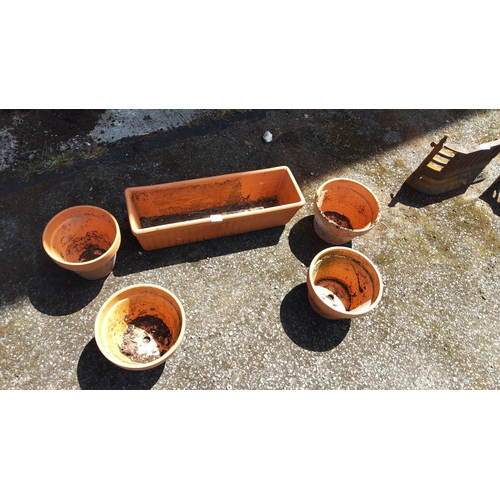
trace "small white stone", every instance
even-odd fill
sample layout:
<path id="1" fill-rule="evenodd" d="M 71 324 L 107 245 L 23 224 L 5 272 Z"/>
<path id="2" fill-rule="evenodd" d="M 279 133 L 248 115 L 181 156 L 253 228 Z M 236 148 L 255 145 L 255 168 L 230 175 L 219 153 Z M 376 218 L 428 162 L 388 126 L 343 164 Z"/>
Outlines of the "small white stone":
<path id="1" fill-rule="evenodd" d="M 268 131 L 266 131 L 263 136 L 263 140 L 266 142 L 271 142 L 273 137 L 272 133 Z"/>

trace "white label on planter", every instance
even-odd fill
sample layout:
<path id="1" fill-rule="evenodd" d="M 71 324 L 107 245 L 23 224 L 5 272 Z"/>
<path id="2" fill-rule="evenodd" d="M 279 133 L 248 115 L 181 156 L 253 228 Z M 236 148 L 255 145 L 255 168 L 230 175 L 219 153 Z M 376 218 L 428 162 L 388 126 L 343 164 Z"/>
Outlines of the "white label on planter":
<path id="1" fill-rule="evenodd" d="M 213 222 L 219 222 L 223 221 L 223 219 L 222 215 L 218 214 L 214 215 L 210 215 L 210 220 Z"/>

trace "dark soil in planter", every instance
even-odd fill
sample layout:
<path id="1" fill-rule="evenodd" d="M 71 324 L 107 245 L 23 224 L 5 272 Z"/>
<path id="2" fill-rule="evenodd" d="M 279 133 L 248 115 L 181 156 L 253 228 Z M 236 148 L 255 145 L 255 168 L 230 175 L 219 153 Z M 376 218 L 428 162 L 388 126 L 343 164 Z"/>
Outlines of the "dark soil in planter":
<path id="1" fill-rule="evenodd" d="M 339 298 L 342 302 L 346 310 L 350 310 L 351 304 L 351 295 L 346 285 L 340 281 L 336 279 L 332 278 L 324 278 L 315 283 L 315 285 L 323 287 L 329 290 Z"/>
<path id="2" fill-rule="evenodd" d="M 95 245 L 89 244 L 79 257 L 78 261 L 81 262 L 87 262 L 95 259 L 99 257 L 104 254 L 107 250 L 102 248 L 97 245 Z"/>
<path id="3" fill-rule="evenodd" d="M 127 356 L 133 361 L 141 363 L 151 362 L 165 354 L 168 350 L 172 341 L 172 335 L 169 328 L 160 318 L 150 315 L 143 315 L 129 322 L 127 327 L 124 333 L 120 351 Z"/>
<path id="4" fill-rule="evenodd" d="M 208 218 L 212 215 L 224 215 L 236 213 L 241 213 L 261 210 L 267 208 L 278 206 L 279 204 L 277 197 L 259 199 L 256 201 L 210 208 L 208 209 L 182 213 L 178 214 L 165 215 L 152 217 L 140 217 L 141 228 L 145 228 L 194 220 Z"/>
<path id="5" fill-rule="evenodd" d="M 337 224 L 337 225 L 347 229 L 353 229 L 352 225 L 349 218 L 344 215 L 334 211 L 328 211 L 324 212 L 324 214 L 327 218 Z"/>

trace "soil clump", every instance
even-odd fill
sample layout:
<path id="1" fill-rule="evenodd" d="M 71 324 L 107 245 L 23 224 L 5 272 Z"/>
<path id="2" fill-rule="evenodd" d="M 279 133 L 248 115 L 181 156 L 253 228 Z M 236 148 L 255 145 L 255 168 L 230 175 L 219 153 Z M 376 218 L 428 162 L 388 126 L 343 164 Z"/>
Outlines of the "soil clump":
<path id="1" fill-rule="evenodd" d="M 145 228 L 182 222 L 199 219 L 208 218 L 213 215 L 223 215 L 260 210 L 271 207 L 278 206 L 278 202 L 277 197 L 261 199 L 256 201 L 239 204 L 227 205 L 225 206 L 183 213 L 150 217 L 140 217 L 141 228 Z"/>
<path id="2" fill-rule="evenodd" d="M 81 262 L 88 262 L 92 260 L 96 259 L 101 256 L 107 251 L 97 245 L 89 245 L 79 257 L 78 261 Z"/>
<path id="3" fill-rule="evenodd" d="M 342 214 L 335 211 L 328 211 L 324 212 L 324 214 L 327 218 L 335 223 L 339 226 L 348 229 L 353 229 L 353 227 L 348 217 Z"/>
<path id="4" fill-rule="evenodd" d="M 172 335 L 168 326 L 160 318 L 150 315 L 143 315 L 129 322 L 123 336 L 122 343 L 119 350 L 133 361 L 141 363 L 145 363 L 153 361 L 164 355 L 169 349 L 172 339 Z"/>

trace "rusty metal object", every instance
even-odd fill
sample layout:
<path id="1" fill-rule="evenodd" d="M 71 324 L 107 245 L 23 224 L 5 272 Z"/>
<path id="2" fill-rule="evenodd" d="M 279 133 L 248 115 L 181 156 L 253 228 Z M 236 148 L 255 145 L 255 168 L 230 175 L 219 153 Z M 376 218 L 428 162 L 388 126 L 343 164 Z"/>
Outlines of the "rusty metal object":
<path id="1" fill-rule="evenodd" d="M 470 150 L 465 150 L 455 147 L 451 147 L 444 144 L 448 138 L 446 134 L 438 143 L 431 142 L 432 151 L 407 179 L 405 183 L 415 190 L 427 195 L 437 195 L 484 180 L 486 173 L 485 166 L 500 153 L 500 140 L 489 142 Z"/>

